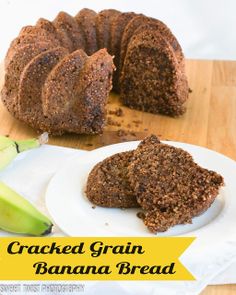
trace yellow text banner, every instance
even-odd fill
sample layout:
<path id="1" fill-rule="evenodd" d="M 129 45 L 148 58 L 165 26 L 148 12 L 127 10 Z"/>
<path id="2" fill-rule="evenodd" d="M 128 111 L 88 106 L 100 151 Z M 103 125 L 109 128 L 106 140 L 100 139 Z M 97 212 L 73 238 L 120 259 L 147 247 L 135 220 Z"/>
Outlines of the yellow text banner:
<path id="1" fill-rule="evenodd" d="M 155 237 L 151 238 L 143 237 L 118 237 L 114 238 L 100 237 L 76 237 L 70 238 L 66 237 L 50 238 L 38 238 L 21 237 L 17 238 L 0 238 L 0 280 L 194 280 L 194 278 L 188 270 L 183 266 L 179 260 L 180 256 L 192 242 L 195 238 L 187 237 L 169 237 L 161 238 Z"/>

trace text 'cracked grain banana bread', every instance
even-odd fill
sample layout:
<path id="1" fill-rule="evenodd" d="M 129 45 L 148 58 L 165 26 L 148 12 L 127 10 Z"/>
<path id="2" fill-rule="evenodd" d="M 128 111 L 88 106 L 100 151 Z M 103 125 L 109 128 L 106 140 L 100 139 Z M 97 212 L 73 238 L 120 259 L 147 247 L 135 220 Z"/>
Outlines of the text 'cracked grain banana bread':
<path id="1" fill-rule="evenodd" d="M 166 25 L 160 21 L 143 15 L 130 12 L 123 13 L 113 9 L 108 9 L 97 13 L 89 9 L 82 9 L 74 17 L 64 12 L 60 12 L 52 22 L 41 17 L 35 25 L 22 28 L 17 38 L 13 40 L 5 58 L 5 81 L 2 91 L 2 99 L 4 104 L 13 116 L 38 130 L 47 131 L 52 134 L 62 134 L 67 132 L 91 134 L 102 133 L 105 121 L 107 98 L 112 87 L 120 96 L 122 103 L 131 108 L 154 113 L 159 113 L 172 116 L 179 116 L 185 112 L 184 104 L 188 97 L 188 85 L 185 73 L 184 58 L 181 48 L 177 40 Z"/>

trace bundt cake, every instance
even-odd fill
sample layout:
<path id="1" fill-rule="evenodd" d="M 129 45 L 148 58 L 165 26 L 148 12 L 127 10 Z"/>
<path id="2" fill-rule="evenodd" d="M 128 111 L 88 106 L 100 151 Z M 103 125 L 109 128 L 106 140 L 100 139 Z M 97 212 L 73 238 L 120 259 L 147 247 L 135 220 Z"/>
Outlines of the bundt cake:
<path id="1" fill-rule="evenodd" d="M 160 113 L 172 116 L 178 116 L 184 113 L 185 109 L 184 104 L 188 96 L 188 86 L 184 66 L 184 57 L 180 45 L 167 26 L 160 21 L 143 15 L 130 12 L 123 13 L 113 9 L 108 9 L 97 13 L 89 9 L 83 9 L 74 17 L 64 12 L 60 12 L 52 22 L 42 18 L 37 21 L 36 25 L 22 28 L 17 38 L 13 40 L 5 58 L 5 82 L 1 93 L 3 102 L 11 114 L 18 119 L 39 130 L 57 134 L 68 132 L 92 134 L 101 133 L 103 129 L 105 121 L 107 97 L 112 87 L 115 91 L 119 93 L 123 104 L 133 108 L 154 113 Z"/>

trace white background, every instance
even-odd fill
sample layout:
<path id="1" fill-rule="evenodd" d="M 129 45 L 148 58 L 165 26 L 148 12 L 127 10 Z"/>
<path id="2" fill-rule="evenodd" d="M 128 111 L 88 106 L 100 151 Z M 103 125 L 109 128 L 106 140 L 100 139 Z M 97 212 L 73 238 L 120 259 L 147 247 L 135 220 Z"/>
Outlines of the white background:
<path id="1" fill-rule="evenodd" d="M 58 12 L 62 10 L 74 15 L 82 8 L 87 7 L 99 11 L 105 8 L 115 8 L 122 11 L 134 11 L 158 18 L 166 23 L 171 29 L 177 37 L 184 51 L 186 57 L 191 58 L 236 60 L 236 0 L 0 0 L 0 60 L 2 60 L 11 41 L 18 33 L 22 26 L 36 23 L 37 18 L 44 17 L 53 20 Z"/>

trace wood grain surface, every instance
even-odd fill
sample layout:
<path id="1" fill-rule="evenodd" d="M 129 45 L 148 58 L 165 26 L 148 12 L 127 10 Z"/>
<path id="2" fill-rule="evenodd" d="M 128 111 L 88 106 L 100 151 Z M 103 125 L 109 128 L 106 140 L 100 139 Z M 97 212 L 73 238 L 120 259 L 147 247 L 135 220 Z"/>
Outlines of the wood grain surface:
<path id="1" fill-rule="evenodd" d="M 210 148 L 236 160 L 236 62 L 230 61 L 213 61 L 187 60 L 186 64 L 190 87 L 192 92 L 187 103 L 187 111 L 185 115 L 179 118 L 172 118 L 160 115 L 154 115 L 137 111 L 121 106 L 118 95 L 111 94 L 109 99 L 108 110 L 109 124 L 107 125 L 103 134 L 95 136 L 73 135 L 65 135 L 61 137 L 51 137 L 49 143 L 55 145 L 78 148 L 89 150 L 102 146 L 118 142 L 140 139 L 147 135 L 154 133 L 164 140 L 171 140 L 185 142 Z M 16 139 L 30 138 L 36 136 L 36 132 L 22 123 L 16 120 L 8 113 L 0 101 L 0 134 L 9 136 Z M 225 285 L 223 286 L 208 286 L 202 293 L 202 295 L 236 295 L 236 285 Z M 121 107 L 124 115 L 118 116 L 111 113 Z M 1 66 L 0 77 L 2 83 L 4 75 L 2 67 Z"/>

